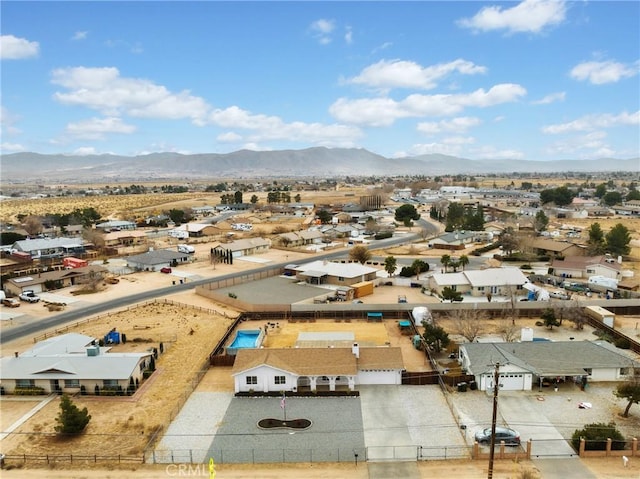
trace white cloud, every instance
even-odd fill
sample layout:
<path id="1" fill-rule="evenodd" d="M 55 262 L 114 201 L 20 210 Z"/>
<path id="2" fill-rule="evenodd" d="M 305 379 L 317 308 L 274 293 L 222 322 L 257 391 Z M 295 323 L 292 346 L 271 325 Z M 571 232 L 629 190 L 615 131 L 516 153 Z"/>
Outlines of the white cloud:
<path id="1" fill-rule="evenodd" d="M 25 151 L 25 147 L 21 144 L 13 143 L 2 142 L 1 144 L 0 142 L 0 151 L 7 152 L 16 152 Z"/>
<path id="2" fill-rule="evenodd" d="M 118 116 L 124 114 L 136 117 L 168 119 L 177 119 L 188 118 L 200 126 L 208 111 L 209 107 L 204 99 L 191 95 L 188 89 L 175 93 L 162 86 L 145 79 L 121 77 L 118 69 L 113 67 L 96 68 L 76 67 L 55 69 L 52 73 L 52 83 L 66 88 L 69 92 L 56 92 L 53 97 L 63 104 L 83 106 L 98 111 L 109 116 Z"/>
<path id="3" fill-rule="evenodd" d="M 234 132 L 229 132 L 218 135 L 216 139 L 218 142 L 229 143 L 236 143 L 241 141 L 243 137 L 239 134 Z"/>
<path id="4" fill-rule="evenodd" d="M 445 116 L 457 114 L 467 107 L 483 108 L 515 101 L 526 94 L 526 90 L 521 86 L 516 84 L 501 84 L 493 86 L 490 90 L 479 89 L 473 92 L 464 94 L 434 95 L 413 94 L 401 101 L 385 98 L 362 99 L 352 100 L 341 98 L 331 105 L 329 111 L 336 119 L 344 123 L 373 126 L 388 126 L 394 123 L 397 119 L 411 117 Z"/>
<path id="5" fill-rule="evenodd" d="M 4 60 L 7 59 L 21 59 L 35 57 L 39 54 L 39 42 L 31 41 L 25 39 L 16 37 L 12 35 L 2 35 L 0 38 L 0 58 Z"/>
<path id="6" fill-rule="evenodd" d="M 597 114 L 584 116 L 570 122 L 559 124 L 555 124 L 542 127 L 542 132 L 549 134 L 559 134 L 578 131 L 592 131 L 597 129 L 617 127 L 618 126 L 640 125 L 640 110 L 632 113 L 623 112 L 617 115 L 607 114 Z"/>
<path id="7" fill-rule="evenodd" d="M 98 154 L 96 149 L 93 147 L 79 147 L 72 152 L 72 155 L 77 156 L 95 155 Z"/>
<path id="8" fill-rule="evenodd" d="M 566 156 L 578 156 L 582 158 L 594 158 L 611 157 L 623 152 L 617 152 L 606 143 L 606 132 L 600 131 L 594 131 L 583 135 L 579 135 L 558 141 L 548 146 L 544 151 L 548 154 L 557 156 L 561 155 Z"/>
<path id="9" fill-rule="evenodd" d="M 532 101 L 532 104 L 537 105 L 550 104 L 556 102 L 561 102 L 565 100 L 566 96 L 566 92 L 558 92 L 547 95 L 540 100 Z"/>
<path id="10" fill-rule="evenodd" d="M 566 8 L 565 2 L 561 0 L 525 0 L 511 8 L 505 8 L 498 6 L 483 7 L 474 17 L 459 20 L 457 24 L 461 27 L 477 31 L 505 30 L 510 33 L 520 33 L 525 32 L 538 33 L 547 27 L 560 24 L 565 20 Z"/>
<path id="11" fill-rule="evenodd" d="M 78 31 L 73 35 L 72 40 L 76 41 L 83 40 L 87 38 L 88 32 L 86 31 Z"/>
<path id="12" fill-rule="evenodd" d="M 514 160 L 523 159 L 525 157 L 524 153 L 518 150 L 510 149 L 505 149 L 501 150 L 491 146 L 486 145 L 479 148 L 470 150 L 470 154 L 475 158 L 480 159 L 516 159 Z"/>
<path id="13" fill-rule="evenodd" d="M 94 118 L 74 123 L 69 123 L 66 128 L 66 132 L 74 138 L 101 140 L 105 138 L 105 134 L 111 133 L 130 134 L 136 132 L 136 126 L 125 124 L 120 118 L 112 117 L 106 118 Z"/>
<path id="14" fill-rule="evenodd" d="M 439 143 L 436 142 L 432 143 L 421 143 L 412 145 L 406 155 L 409 156 L 416 156 L 430 154 L 440 154 L 454 156 L 460 156 L 462 153 L 462 149 L 460 145 Z M 398 152 L 394 157 L 399 157 L 404 156 Z"/>
<path id="15" fill-rule="evenodd" d="M 313 36 L 317 39 L 319 43 L 325 45 L 331 43 L 332 39 L 331 35 L 335 31 L 336 25 L 335 20 L 325 19 L 320 19 L 313 22 L 309 27 L 311 31 Z"/>
<path id="16" fill-rule="evenodd" d="M 345 35 L 344 34 L 344 39 L 347 44 L 352 44 L 353 42 L 353 32 L 351 27 L 347 25 Z"/>
<path id="17" fill-rule="evenodd" d="M 349 83 L 364 85 L 376 88 L 402 88 L 431 89 L 436 87 L 439 81 L 453 72 L 469 75 L 486 73 L 486 67 L 476 65 L 472 62 L 461 59 L 457 59 L 451 62 L 439 64 L 427 67 L 423 67 L 415 62 L 398 60 L 382 61 L 364 68 L 359 75 L 348 80 Z"/>
<path id="18" fill-rule="evenodd" d="M 611 61 L 592 61 L 590 62 L 584 62 L 575 66 L 570 73 L 571 78 L 581 81 L 587 81 L 593 84 L 598 85 L 609 83 L 616 83 L 622 79 L 632 77 L 636 75 L 640 72 L 640 62 L 636 62 L 631 65 L 626 65 L 622 63 Z"/>
<path id="19" fill-rule="evenodd" d="M 476 117 L 460 117 L 449 120 L 444 120 L 437 122 L 422 122 L 417 125 L 417 131 L 427 134 L 435 134 L 443 132 L 452 132 L 461 133 L 466 131 L 470 128 L 481 124 L 482 120 Z"/>
<path id="20" fill-rule="evenodd" d="M 223 109 L 217 109 L 211 112 L 208 119 L 212 124 L 224 128 L 242 129 L 251 131 L 245 138 L 254 143 L 277 140 L 282 140 L 308 142 L 320 145 L 345 146 L 353 146 L 355 141 L 362 136 L 361 131 L 355 127 L 336 124 L 328 125 L 317 123 L 310 123 L 298 122 L 286 123 L 279 117 L 260 114 L 253 114 L 236 106 Z"/>
<path id="21" fill-rule="evenodd" d="M 0 134 L 10 136 L 14 136 L 20 134 L 21 130 L 15 126 L 15 125 L 19 119 L 19 117 L 13 114 L 7 109 L 3 106 L 0 106 Z"/>

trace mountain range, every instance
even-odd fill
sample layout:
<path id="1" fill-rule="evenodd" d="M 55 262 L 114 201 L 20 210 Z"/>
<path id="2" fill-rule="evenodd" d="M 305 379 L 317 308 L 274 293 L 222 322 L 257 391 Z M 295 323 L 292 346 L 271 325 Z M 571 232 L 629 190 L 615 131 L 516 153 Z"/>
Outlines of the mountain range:
<path id="1" fill-rule="evenodd" d="M 48 182 L 55 181 L 76 183 L 106 181 L 192 180 L 210 178 L 226 179 L 292 177 L 307 178 L 422 175 L 435 176 L 464 174 L 477 175 L 485 174 L 534 173 L 543 174 L 569 172 L 640 171 L 640 158 L 624 159 L 605 158 L 594 160 L 529 161 L 525 160 L 473 160 L 438 154 L 399 158 L 387 158 L 363 149 L 350 149 L 316 147 L 300 150 L 260 151 L 242 150 L 224 154 L 209 153 L 203 154 L 156 153 L 131 157 L 108 154 L 79 156 L 56 154 L 42 154 L 27 152 L 2 155 L 1 162 L 2 182 Z"/>

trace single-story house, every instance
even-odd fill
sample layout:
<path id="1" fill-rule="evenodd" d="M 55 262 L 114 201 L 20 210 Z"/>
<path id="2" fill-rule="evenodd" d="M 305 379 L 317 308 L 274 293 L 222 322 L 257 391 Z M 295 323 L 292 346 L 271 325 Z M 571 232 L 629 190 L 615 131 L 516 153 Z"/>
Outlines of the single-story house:
<path id="1" fill-rule="evenodd" d="M 495 365 L 499 362 L 499 377 L 501 390 L 530 390 L 536 385 L 542 385 L 544 379 L 553 380 L 623 381 L 633 374 L 633 367 L 638 368 L 640 363 L 617 351 L 615 347 L 605 341 L 524 341 L 522 342 L 487 343 L 464 343 L 459 346 L 458 362 L 467 373 L 474 376 L 479 390 L 492 390 L 494 386 Z"/>
<path id="2" fill-rule="evenodd" d="M 429 241 L 429 245 L 430 247 L 446 249 L 464 249 L 466 244 L 470 244 L 478 240 L 479 236 L 479 232 L 469 231 L 455 231 L 451 232 L 445 233 Z"/>
<path id="3" fill-rule="evenodd" d="M 592 276 L 603 276 L 617 280 L 621 279 L 621 264 L 610 257 L 601 255 L 592 257 L 580 256 L 569 256 L 564 258 L 564 260 L 553 260 L 550 265 L 551 273 L 556 276 L 572 278 L 588 278 Z"/>
<path id="4" fill-rule="evenodd" d="M 528 283 L 529 281 L 519 268 L 511 267 L 503 267 L 499 268 L 490 268 L 483 270 L 473 270 L 454 273 L 436 273 L 429 277 L 429 288 L 441 295 L 444 288 L 448 287 L 463 294 L 469 294 L 475 297 L 485 296 L 488 294 L 501 296 L 520 295 L 524 295 L 528 292 L 524 289 L 524 284 Z"/>
<path id="5" fill-rule="evenodd" d="M 191 255 L 187 253 L 183 253 L 171 250 L 164 249 L 160 250 L 155 250 L 125 258 L 128 267 L 138 270 L 149 271 L 158 271 L 164 267 L 171 267 L 176 266 L 181 263 L 189 262 Z"/>
<path id="6" fill-rule="evenodd" d="M 216 214 L 216 208 L 212 206 L 208 205 L 203 205 L 205 206 L 194 206 L 190 209 L 192 210 L 194 215 L 201 217 L 211 216 L 212 215 Z"/>
<path id="7" fill-rule="evenodd" d="M 174 228 L 174 232 L 183 232 L 186 234 L 182 237 L 199 237 L 214 236 L 222 233 L 222 228 L 218 225 L 214 225 L 209 223 L 186 223 Z"/>
<path id="8" fill-rule="evenodd" d="M 545 254 L 565 257 L 572 256 L 582 256 L 586 254 L 586 247 L 582 245 L 572 243 L 565 241 L 554 241 L 556 240 L 541 237 L 537 237 L 531 242 L 531 247 L 543 254 Z"/>
<path id="9" fill-rule="evenodd" d="M 234 258 L 258 254 L 266 252 L 271 248 L 271 241 L 263 238 L 247 238 L 237 240 L 227 243 L 223 243 L 213 249 L 217 250 L 230 251 Z"/>
<path id="10" fill-rule="evenodd" d="M 101 279 L 108 270 L 104 267 L 99 265 L 91 265 L 77 268 L 43 272 L 30 276 L 25 276 L 8 279 L 3 283 L 3 288 L 6 292 L 17 296 L 26 290 L 31 290 L 38 293 L 54 289 L 59 289 L 89 282 L 90 280 L 98 275 Z M 52 285 L 54 287 L 46 287 Z"/>
<path id="11" fill-rule="evenodd" d="M 320 244 L 324 236 L 323 233 L 318 230 L 303 230 L 305 231 L 284 233 L 277 236 L 277 241 L 282 244 L 293 247 L 302 246 L 312 244 Z"/>
<path id="12" fill-rule="evenodd" d="M 81 255 L 85 252 L 84 241 L 80 238 L 75 238 L 60 237 L 56 238 L 44 238 L 20 240 L 13 243 L 11 248 L 20 252 L 26 253 L 30 255 L 32 259 L 57 258 L 61 258 L 67 256 L 76 256 Z"/>
<path id="13" fill-rule="evenodd" d="M 69 333 L 41 341 L 24 353 L 0 359 L 0 384 L 6 393 L 13 393 L 16 388 L 42 388 L 43 395 L 54 392 L 79 393 L 83 387 L 86 394 L 94 394 L 105 389 L 122 390 L 126 391 L 130 386 L 136 387 L 143 381 L 143 372 L 149 365 L 153 352 L 109 353 L 110 347 L 99 347 L 95 338 L 77 333 Z"/>
<path id="14" fill-rule="evenodd" d="M 110 220 L 112 221 L 103 222 L 95 225 L 96 229 L 98 229 L 106 232 L 109 231 L 128 230 L 132 230 L 136 229 L 136 222 L 117 220 Z"/>
<path id="15" fill-rule="evenodd" d="M 313 262 L 300 265 L 295 268 L 297 279 L 315 285 L 330 284 L 340 286 L 347 286 L 366 281 L 371 281 L 376 279 L 378 269 L 358 263 L 341 263 L 318 260 Z"/>
<path id="16" fill-rule="evenodd" d="M 238 350 L 232 372 L 236 393 L 254 391 L 267 392 L 296 391 L 306 388 L 311 391 L 322 390 L 334 391 L 343 388 L 353 391 L 357 385 L 370 384 L 401 384 L 403 365 L 401 348 L 383 347 L 361 347 L 355 342 L 351 348 L 312 348 L 258 349 L 242 349 Z"/>
<path id="17" fill-rule="evenodd" d="M 147 241 L 147 237 L 145 232 L 140 230 L 122 230 L 118 231 L 114 231 L 104 234 L 103 238 L 105 246 L 110 247 L 129 246 L 145 244 Z"/>

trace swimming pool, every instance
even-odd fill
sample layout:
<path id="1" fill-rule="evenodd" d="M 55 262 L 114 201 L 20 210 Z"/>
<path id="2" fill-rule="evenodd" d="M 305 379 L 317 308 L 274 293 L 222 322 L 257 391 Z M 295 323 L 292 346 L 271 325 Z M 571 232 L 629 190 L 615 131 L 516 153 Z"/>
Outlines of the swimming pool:
<path id="1" fill-rule="evenodd" d="M 256 348 L 260 346 L 262 342 L 264 334 L 262 330 L 238 330 L 233 342 L 226 349 L 227 354 L 231 355 L 235 355 L 238 349 L 249 348 Z"/>

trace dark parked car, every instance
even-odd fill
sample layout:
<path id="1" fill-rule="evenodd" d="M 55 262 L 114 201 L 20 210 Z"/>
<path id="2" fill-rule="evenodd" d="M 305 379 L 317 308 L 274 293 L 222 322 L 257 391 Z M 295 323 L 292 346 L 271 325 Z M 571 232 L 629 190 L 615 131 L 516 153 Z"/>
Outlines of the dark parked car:
<path id="1" fill-rule="evenodd" d="M 504 440 L 505 445 L 514 446 L 520 446 L 520 436 L 518 432 L 512 429 L 503 427 L 496 427 L 495 432 L 495 444 L 498 445 Z M 475 434 L 475 440 L 481 444 L 490 444 L 491 440 L 491 426 L 480 431 Z"/>
<path id="2" fill-rule="evenodd" d="M 163 273 L 168 274 L 172 272 L 172 269 L 169 267 L 164 267 L 160 269 L 160 272 Z"/>

